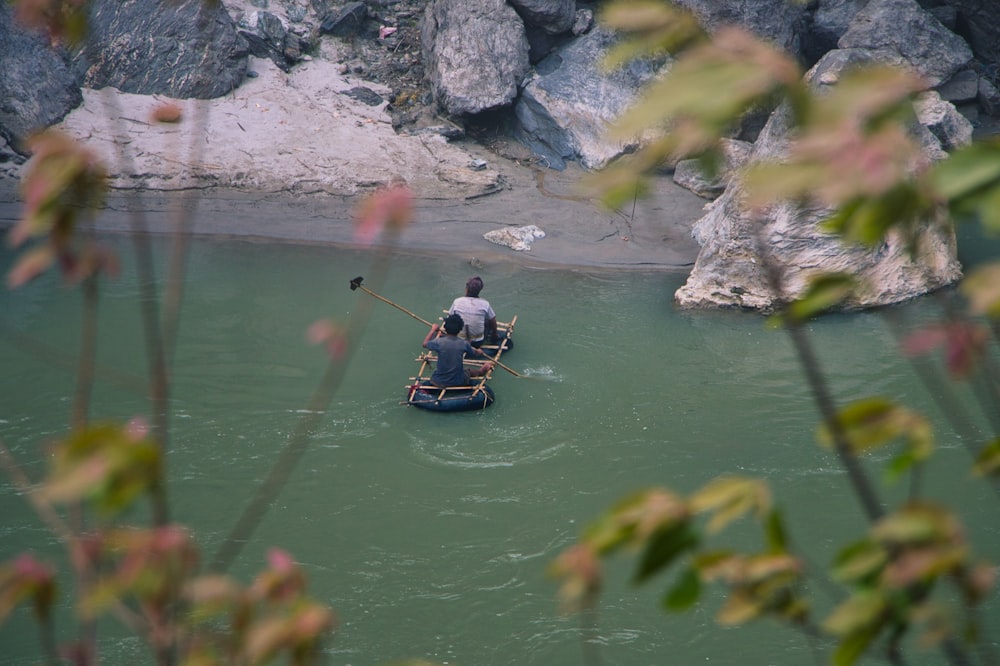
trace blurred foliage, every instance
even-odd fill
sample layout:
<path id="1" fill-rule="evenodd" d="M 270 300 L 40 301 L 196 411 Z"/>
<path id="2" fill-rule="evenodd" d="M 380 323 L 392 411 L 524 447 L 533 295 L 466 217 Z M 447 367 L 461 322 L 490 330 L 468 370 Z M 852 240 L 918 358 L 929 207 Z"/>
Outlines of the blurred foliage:
<path id="1" fill-rule="evenodd" d="M 918 634 L 924 646 L 939 646 L 945 664 L 1000 663 L 978 611 L 995 592 L 996 566 L 974 557 L 959 519 L 947 508 L 919 496 L 917 479 L 933 459 L 935 437 L 929 418 L 885 397 L 859 398 L 837 409 L 807 339 L 806 323 L 843 303 L 859 285 L 850 273 L 816 273 L 801 297 L 784 304 L 768 322 L 789 331 L 824 421 L 818 429 L 818 442 L 836 453 L 871 520 L 864 537 L 840 550 L 831 562 L 829 578 L 843 586 L 844 598 L 823 616 L 806 597 L 807 576 L 816 576 L 792 550 L 783 519 L 763 481 L 738 477 L 717 478 L 685 497 L 665 488 L 649 489 L 622 501 L 601 516 L 551 566 L 550 573 L 560 579 L 563 604 L 593 607 L 603 583 L 603 560 L 625 549 L 638 553 L 633 580 L 644 584 L 659 574 L 672 573 L 662 605 L 670 611 L 685 611 L 701 601 L 706 584 L 720 583 L 728 594 L 716 618 L 723 625 L 769 617 L 831 642 L 830 663 L 846 666 L 870 655 L 901 664 L 904 640 Z M 820 229 L 850 243 L 879 248 L 890 234 L 898 234 L 914 252 L 920 228 L 929 224 L 980 223 L 986 234 L 1000 232 L 1000 140 L 972 143 L 935 162 L 926 156 L 911 129 L 917 123 L 913 100 L 928 86 L 904 68 L 871 65 L 807 80 L 794 60 L 743 30 L 722 27 L 709 38 L 693 27 L 691 15 L 671 3 L 622 1 L 607 4 L 601 18 L 612 27 L 633 34 L 609 56 L 609 67 L 634 58 L 669 53 L 673 61 L 615 127 L 620 135 L 648 137 L 643 147 L 587 180 L 613 208 L 648 190 L 647 177 L 684 159 L 697 158 L 711 175 L 725 162 L 720 142 L 738 133 L 743 117 L 757 109 L 776 109 L 771 122 L 781 122 L 785 137 L 777 155 L 757 155 L 735 175 L 744 205 L 762 220 L 776 203 L 829 211 Z M 1000 413 L 989 348 L 1000 327 L 1000 263 L 977 267 L 959 287 L 966 310 L 947 305 L 945 320 L 925 326 L 901 339 L 901 351 L 914 360 L 940 350 L 946 375 L 938 381 L 975 379 L 986 384 L 984 410 Z M 911 496 L 899 506 L 884 511 L 861 459 L 884 456 L 890 447 L 898 452 L 886 462 L 885 481 L 911 478 Z M 756 552 L 738 552 L 713 544 L 735 520 L 750 518 L 759 529 L 761 548 Z M 972 472 L 995 485 L 1000 477 L 1000 439 L 969 444 Z M 781 290 L 780 270 L 771 266 L 774 288 Z"/>

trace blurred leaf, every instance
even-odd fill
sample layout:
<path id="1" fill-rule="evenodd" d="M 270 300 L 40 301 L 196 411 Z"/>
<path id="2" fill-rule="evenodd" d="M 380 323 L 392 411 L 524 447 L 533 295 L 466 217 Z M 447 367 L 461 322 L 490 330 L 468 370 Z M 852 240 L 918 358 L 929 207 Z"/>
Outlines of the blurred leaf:
<path id="1" fill-rule="evenodd" d="M 649 578 L 674 562 L 674 560 L 687 551 L 693 549 L 699 542 L 699 536 L 688 523 L 682 523 L 656 532 L 649 536 L 633 580 L 637 584 L 645 581 Z"/>
<path id="2" fill-rule="evenodd" d="M 637 136 L 651 128 L 670 128 L 667 137 L 655 150 L 661 156 L 674 161 L 703 152 L 729 133 L 746 111 L 772 99 L 778 92 L 801 86 L 801 72 L 796 63 L 780 51 L 739 28 L 721 28 L 713 41 L 699 44 L 687 51 L 675 61 L 663 78 L 648 85 L 641 98 L 619 119 L 612 131 L 612 136 L 625 137 Z"/>
<path id="3" fill-rule="evenodd" d="M 232 611 L 245 601 L 245 595 L 241 587 L 234 581 L 226 576 L 218 575 L 206 575 L 187 581 L 184 587 L 183 596 L 190 604 L 190 611 L 192 618 L 196 621 L 204 621 Z"/>
<path id="4" fill-rule="evenodd" d="M 45 564 L 29 553 L 23 553 L 13 560 L 0 565 L 0 623 L 3 623 L 15 608 L 26 601 L 31 601 L 36 619 L 43 620 L 50 616 L 56 594 L 55 572 L 49 565 Z"/>
<path id="5" fill-rule="evenodd" d="M 959 288 L 969 301 L 970 310 L 972 314 L 983 315 L 993 318 L 1000 316 L 1000 263 L 995 262 L 978 266 L 972 269 L 960 283 Z"/>
<path id="6" fill-rule="evenodd" d="M 857 631 L 846 636 L 839 642 L 832 658 L 833 666 L 852 666 L 862 656 L 877 637 L 879 632 L 879 627 L 872 627 Z"/>
<path id="7" fill-rule="evenodd" d="M 736 590 L 729 596 L 717 615 L 717 620 L 720 624 L 732 626 L 743 624 L 760 617 L 763 612 L 760 602 L 744 590 Z"/>
<path id="8" fill-rule="evenodd" d="M 868 539 L 849 545 L 841 550 L 835 559 L 832 574 L 835 579 L 844 582 L 863 582 L 871 579 L 881 571 L 888 560 L 888 554 L 884 548 Z"/>
<path id="9" fill-rule="evenodd" d="M 730 476 L 714 479 L 690 497 L 690 503 L 693 510 L 698 513 L 713 511 L 714 515 L 710 520 L 706 530 L 710 533 L 716 533 L 733 521 L 752 511 L 759 517 L 766 515 L 771 510 L 771 495 L 766 483 L 758 479 Z"/>
<path id="10" fill-rule="evenodd" d="M 782 553 L 787 552 L 788 546 L 787 532 L 784 523 L 783 517 L 781 512 L 777 510 L 773 510 L 769 512 L 765 525 L 768 549 L 770 553 Z"/>
<path id="11" fill-rule="evenodd" d="M 940 508 L 926 504 L 910 504 L 880 519 L 872 528 L 871 534 L 874 539 L 888 546 L 915 546 L 932 542 L 941 543 L 951 543 L 960 537 L 961 530 L 953 516 L 948 512 Z"/>
<path id="12" fill-rule="evenodd" d="M 947 158 L 936 163 L 932 168 L 932 182 L 937 192 L 949 202 L 951 206 L 963 210 L 967 208 L 970 200 L 974 202 L 981 199 L 986 193 L 1000 186 L 1000 140 L 976 142 L 958 149 L 951 153 Z"/>
<path id="13" fill-rule="evenodd" d="M 87 3 L 79 0 L 13 0 L 16 20 L 23 25 L 36 31 L 46 33 L 52 43 L 66 42 L 72 46 L 82 43 L 87 33 Z"/>
<path id="14" fill-rule="evenodd" d="M 888 603 L 882 594 L 871 591 L 861 591 L 853 594 L 846 600 L 837 606 L 833 611 L 823 622 L 823 628 L 830 633 L 843 637 L 847 637 L 878 628 L 884 623 L 886 614 L 888 610 Z"/>
<path id="15" fill-rule="evenodd" d="M 68 438 L 56 446 L 49 475 L 40 492 L 49 501 L 56 503 L 70 503 L 84 499 L 94 502 L 97 509 L 106 514 L 112 514 L 127 508 L 136 497 L 156 483 L 161 472 L 159 447 L 151 440 L 137 437 L 126 428 L 116 424 L 98 424 L 74 431 Z"/>
<path id="16" fill-rule="evenodd" d="M 934 579 L 964 569 L 968 548 L 964 545 L 953 545 L 949 544 L 905 549 L 894 556 L 887 565 L 882 575 L 882 583 L 889 588 L 906 589 L 916 584 L 930 582 Z"/>
<path id="17" fill-rule="evenodd" d="M 668 611 L 677 612 L 685 611 L 694 605 L 700 597 L 702 587 L 700 577 L 696 569 L 687 568 L 680 574 L 664 600 L 664 606 Z"/>
<path id="18" fill-rule="evenodd" d="M 605 555 L 623 545 L 637 539 L 641 541 L 660 530 L 669 529 L 688 520 L 689 512 L 687 505 L 679 496 L 664 489 L 651 489 L 638 492 L 624 499 L 607 512 L 586 530 L 582 540 L 598 554 Z"/>
<path id="19" fill-rule="evenodd" d="M 1000 472 L 1000 439 L 995 439 L 990 442 L 977 454 L 975 463 L 973 470 L 975 474 L 983 476 L 997 476 Z"/>
<path id="20" fill-rule="evenodd" d="M 413 219 L 413 192 L 403 183 L 394 182 L 388 186 L 380 189 L 365 198 L 357 207 L 355 213 L 355 240 L 365 245 L 371 245 L 383 231 L 398 233 Z"/>
<path id="21" fill-rule="evenodd" d="M 859 195 L 831 204 L 838 207 L 821 225 L 822 230 L 840 235 L 848 242 L 874 248 L 886 242 L 886 236 L 890 229 L 899 229 L 908 237 L 912 229 L 933 215 L 933 203 L 912 182 L 899 182 L 892 188 L 880 193 Z M 828 174 L 829 178 L 837 178 L 840 174 Z"/>
<path id="22" fill-rule="evenodd" d="M 551 577 L 563 579 L 558 593 L 564 608 L 577 609 L 599 590 L 603 578 L 599 559 L 596 552 L 585 544 L 576 544 L 564 550 L 549 566 L 547 572 Z"/>
<path id="23" fill-rule="evenodd" d="M 39 276 L 54 264 L 56 258 L 51 245 L 42 245 L 24 252 L 16 261 L 7 276 L 7 284 L 10 289 L 17 288 Z"/>
<path id="24" fill-rule="evenodd" d="M 615 31 L 628 34 L 628 39 L 612 50 L 607 57 L 605 66 L 613 68 L 639 57 L 669 53 L 674 54 L 693 42 L 706 37 L 695 16 L 689 11 L 667 2 L 639 0 L 626 3 L 612 3 L 602 6 L 598 21 Z"/>
<path id="25" fill-rule="evenodd" d="M 801 322 L 818 315 L 841 303 L 852 294 L 856 286 L 856 281 L 854 277 L 846 273 L 823 273 L 811 277 L 807 289 L 801 297 L 789 304 L 787 311 L 787 315 L 797 321 Z"/>
<path id="26" fill-rule="evenodd" d="M 933 450 L 933 435 L 930 422 L 923 415 L 901 406 L 896 405 L 886 398 L 875 397 L 852 403 L 840 411 L 837 416 L 840 426 L 843 430 L 853 453 L 859 455 L 886 445 L 899 438 L 903 438 L 914 461 L 925 460 Z M 819 429 L 818 438 L 821 444 L 827 447 L 833 447 L 833 438 L 828 426 L 824 424 Z"/>
<path id="27" fill-rule="evenodd" d="M 943 347 L 945 364 L 951 376 L 956 379 L 964 379 L 970 375 L 985 352 L 989 334 L 983 326 L 969 321 L 958 321 L 941 324 L 936 324 L 925 327 L 907 336 L 903 342 L 903 352 L 907 355 L 920 355 L 925 354 L 939 347 Z"/>

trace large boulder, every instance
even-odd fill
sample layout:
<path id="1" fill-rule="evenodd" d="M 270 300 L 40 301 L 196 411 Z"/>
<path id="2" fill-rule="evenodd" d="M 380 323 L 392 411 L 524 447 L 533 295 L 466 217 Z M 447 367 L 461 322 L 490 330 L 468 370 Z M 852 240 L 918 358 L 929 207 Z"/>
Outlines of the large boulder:
<path id="1" fill-rule="evenodd" d="M 433 96 L 439 108 L 451 116 L 471 115 L 510 105 L 516 97 L 519 86 L 529 70 L 528 45 L 523 22 L 514 9 L 503 0 L 432 0 L 426 10 L 421 31 L 425 70 L 430 83 Z"/>
<path id="2" fill-rule="evenodd" d="M 85 47 L 75 56 L 75 63 L 83 73 L 85 86 L 97 89 L 110 86 L 125 92 L 140 94 L 159 94 L 182 99 L 188 98 L 207 99 L 228 94 L 244 81 L 247 70 L 248 44 L 238 33 L 234 22 L 222 4 L 193 0 L 164 3 L 159 0 L 91 0 L 89 9 L 90 35 Z"/>
<path id="3" fill-rule="evenodd" d="M 810 63 L 814 63 L 826 53 L 837 48 L 838 41 L 846 32 L 855 14 L 869 2 L 869 0 L 817 0 L 811 7 L 808 16 L 807 29 L 802 41 L 802 49 L 804 58 Z"/>
<path id="4" fill-rule="evenodd" d="M 863 9 L 856 13 L 847 31 L 838 42 L 839 48 L 887 49 L 898 53 L 920 74 L 928 78 L 932 87 L 948 80 L 972 60 L 973 54 L 963 39 L 943 26 L 934 16 L 920 7 L 915 0 L 871 0 Z"/>
<path id="5" fill-rule="evenodd" d="M 24 154 L 23 140 L 33 132 L 58 122 L 83 101 L 79 83 L 75 78 L 64 54 L 51 47 L 47 39 L 16 23 L 9 4 L 0 2 L 0 60 L 3 72 L 0 76 L 0 136 L 18 153 Z"/>
<path id="6" fill-rule="evenodd" d="M 528 26 L 535 26 L 550 34 L 555 35 L 569 31 L 573 26 L 576 19 L 576 0 L 508 0 Z"/>
<path id="7" fill-rule="evenodd" d="M 957 10 L 956 30 L 966 39 L 978 59 L 992 68 L 995 74 L 1000 70 L 1000 0 L 946 0 L 947 4 Z"/>
<path id="8" fill-rule="evenodd" d="M 697 16 L 701 24 L 710 32 L 727 25 L 735 25 L 740 26 L 768 40 L 788 53 L 794 55 L 799 55 L 801 50 L 801 38 L 806 22 L 806 3 L 792 2 L 784 0 L 677 0 L 677 4 L 687 8 Z"/>
<path id="9" fill-rule="evenodd" d="M 549 167 L 562 170 L 567 160 L 578 160 L 585 168 L 598 169 L 604 167 L 614 158 L 637 147 L 641 138 L 613 139 L 608 136 L 608 128 L 636 99 L 643 86 L 654 78 L 667 64 L 663 61 L 640 60 L 610 72 L 602 70 L 601 63 L 610 48 L 616 43 L 617 37 L 608 30 L 596 29 L 574 41 L 541 61 L 525 86 L 515 108 L 516 121 L 515 136 L 540 156 Z"/>
<path id="10" fill-rule="evenodd" d="M 733 181 L 704 217 L 696 222 L 692 232 L 702 248 L 687 282 L 675 294 L 675 301 L 682 307 L 738 307 L 769 311 L 784 300 L 801 296 L 815 272 L 839 271 L 853 274 L 862 286 L 843 307 L 851 309 L 873 307 L 905 301 L 952 283 L 962 275 L 953 230 L 936 220 L 927 220 L 920 234 L 918 257 L 913 258 L 904 239 L 892 234 L 877 249 L 846 245 L 839 237 L 823 232 L 819 226 L 833 211 L 820 207 L 805 207 L 791 203 L 776 204 L 761 216 L 753 216 L 740 205 L 745 192 L 740 181 Z M 783 104 L 771 117 L 753 148 L 751 161 L 780 160 L 788 153 L 791 110 Z M 832 51 L 811 70 L 808 78 L 815 86 L 834 85 L 845 69 L 861 62 L 880 61 L 880 52 L 857 50 L 845 52 Z M 921 127 L 917 134 L 930 160 L 946 154 L 932 133 Z M 771 261 L 781 269 L 784 293 L 773 292 L 766 267 Z"/>

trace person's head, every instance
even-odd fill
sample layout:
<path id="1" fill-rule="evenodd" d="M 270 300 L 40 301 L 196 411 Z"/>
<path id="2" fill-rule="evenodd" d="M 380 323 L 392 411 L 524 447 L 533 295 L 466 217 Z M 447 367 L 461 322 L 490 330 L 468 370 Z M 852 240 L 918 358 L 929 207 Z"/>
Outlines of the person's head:
<path id="1" fill-rule="evenodd" d="M 478 297 L 484 285 L 482 280 L 478 275 L 469 279 L 466 284 L 466 295 L 470 297 Z"/>
<path id="2" fill-rule="evenodd" d="M 456 313 L 452 313 L 444 320 L 444 330 L 451 335 L 456 335 L 461 331 L 464 326 L 464 321 L 460 315 Z"/>

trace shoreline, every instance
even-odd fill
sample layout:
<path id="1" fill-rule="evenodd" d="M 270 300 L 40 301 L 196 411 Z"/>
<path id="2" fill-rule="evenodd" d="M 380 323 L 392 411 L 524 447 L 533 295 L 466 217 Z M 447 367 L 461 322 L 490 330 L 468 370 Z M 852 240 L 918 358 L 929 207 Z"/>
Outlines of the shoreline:
<path id="1" fill-rule="evenodd" d="M 180 206 L 193 212 L 192 234 L 200 237 L 320 245 L 362 250 L 390 249 L 400 253 L 461 258 L 475 265 L 506 261 L 532 268 L 633 270 L 689 273 L 700 248 L 690 235 L 691 226 L 701 215 L 705 201 L 663 177 L 652 197 L 636 200 L 634 210 L 615 212 L 604 209 L 597 202 L 578 195 L 576 182 L 583 172 L 573 166 L 562 172 L 534 169 L 506 159 L 477 144 L 461 146 L 472 155 L 485 159 L 500 173 L 504 187 L 499 191 L 470 198 L 423 198 L 416 192 L 414 218 L 392 246 L 384 238 L 367 247 L 354 241 L 352 214 L 362 195 L 307 194 L 240 190 L 218 187 L 176 190 L 112 190 L 93 227 L 100 232 L 123 233 L 131 230 L 128 198 L 136 195 L 150 234 L 170 234 Z M 540 227 L 547 235 L 533 242 L 529 251 L 517 251 L 485 240 L 482 234 L 495 229 L 531 224 Z M 20 207 L 17 179 L 0 177 L 0 226 L 9 227 L 17 221 Z"/>

